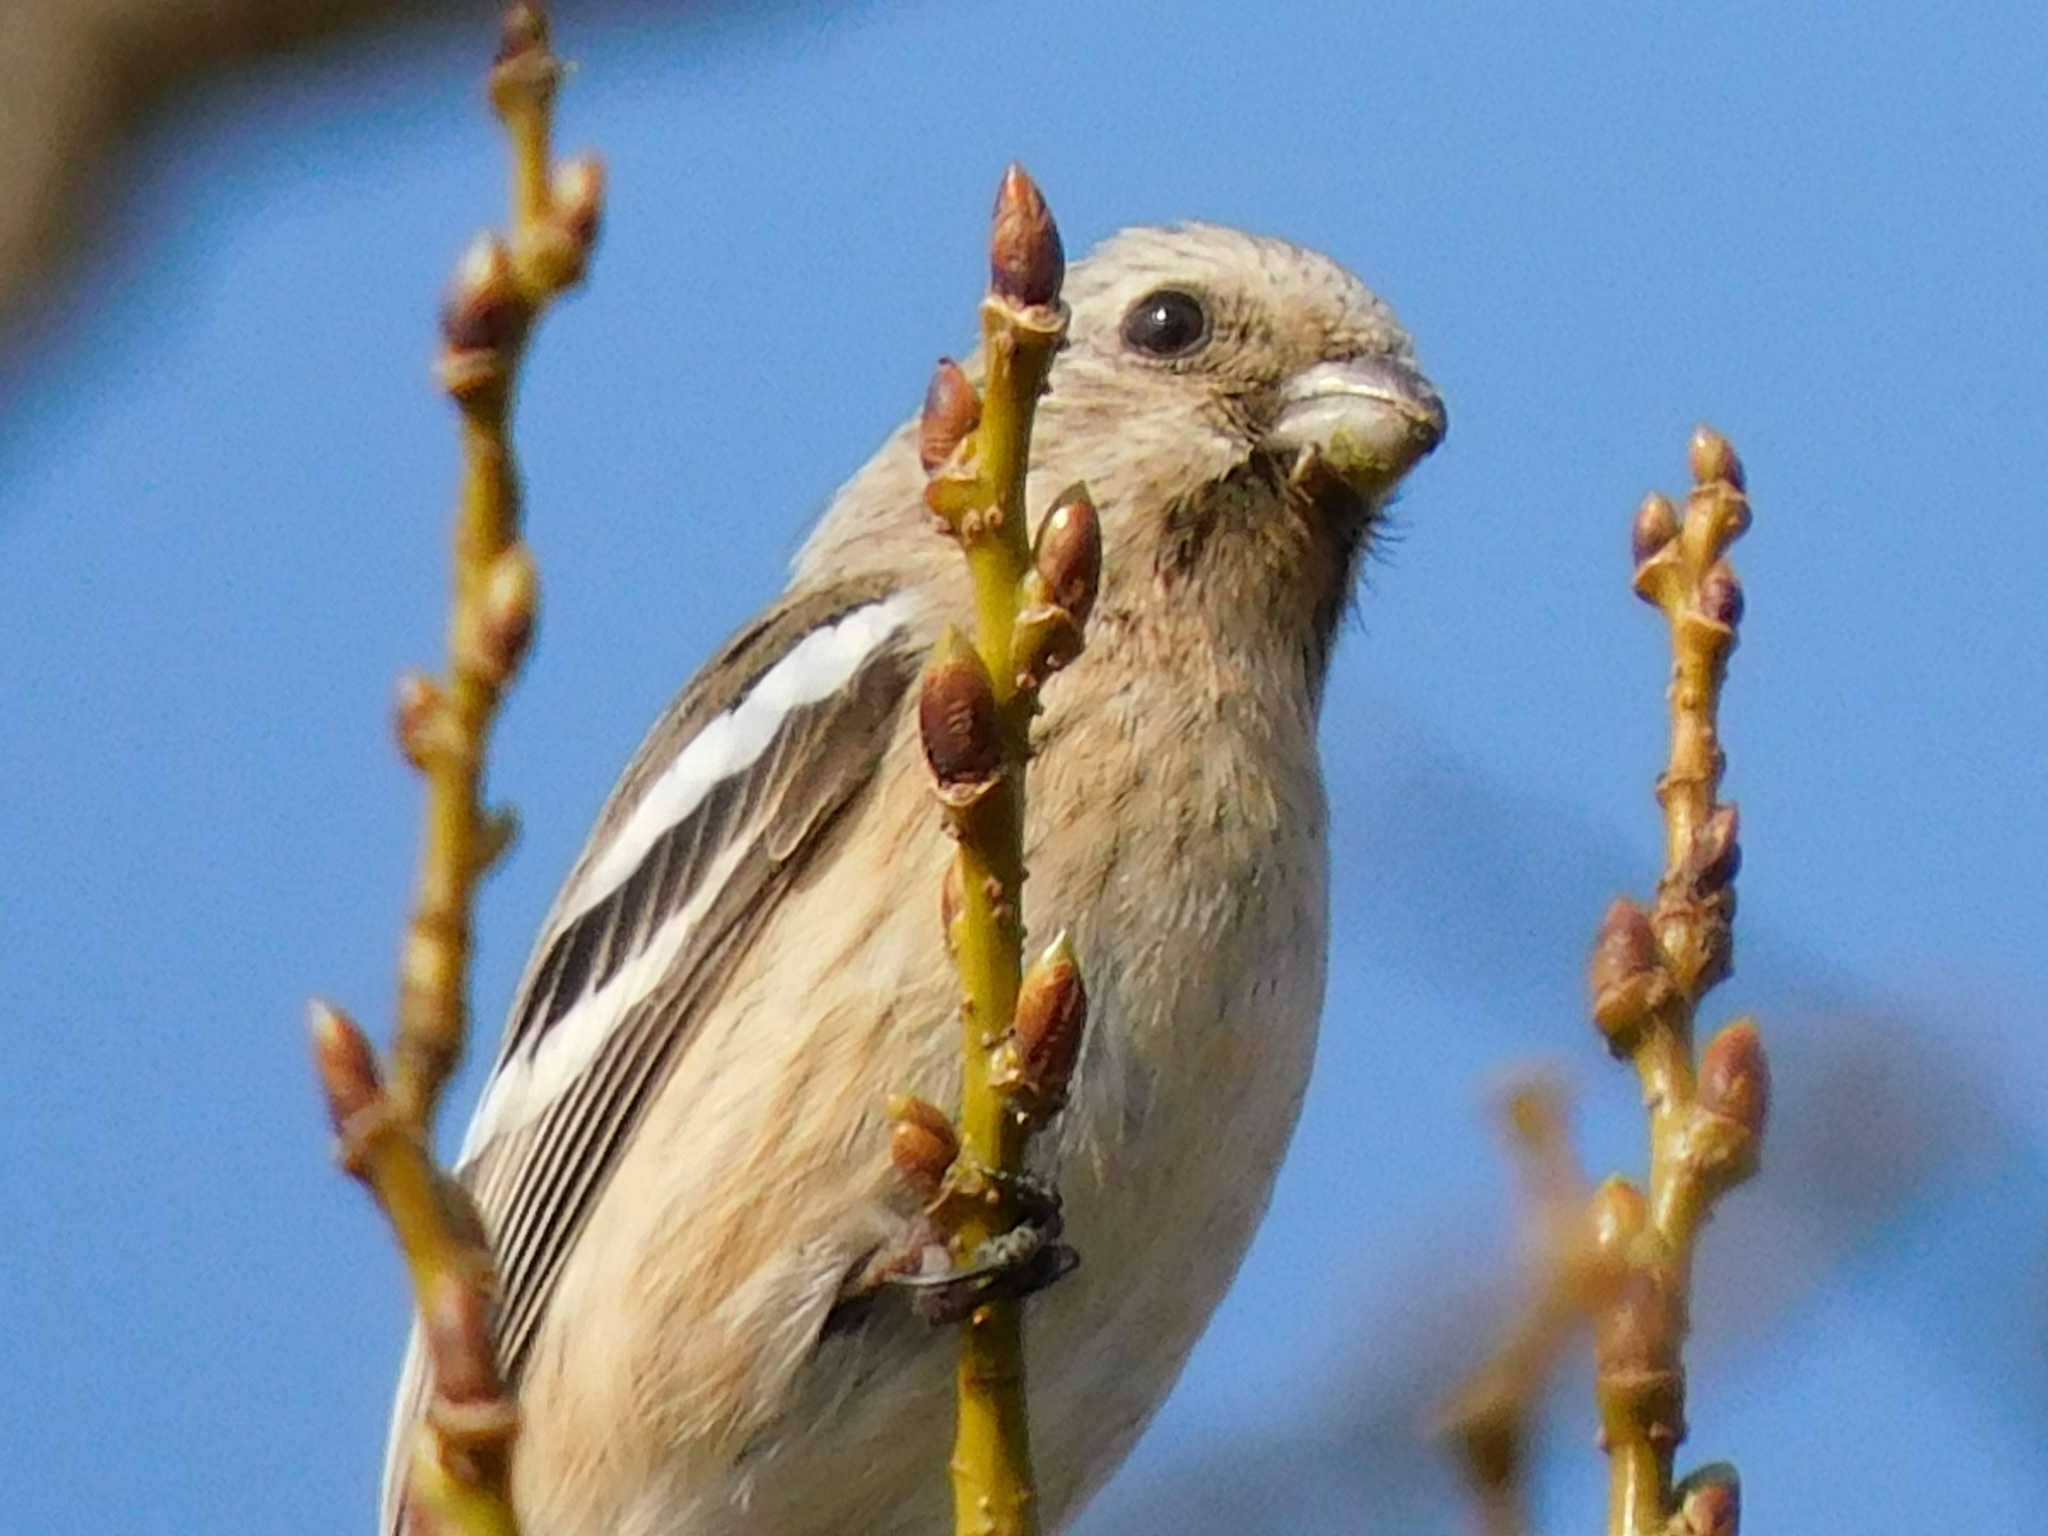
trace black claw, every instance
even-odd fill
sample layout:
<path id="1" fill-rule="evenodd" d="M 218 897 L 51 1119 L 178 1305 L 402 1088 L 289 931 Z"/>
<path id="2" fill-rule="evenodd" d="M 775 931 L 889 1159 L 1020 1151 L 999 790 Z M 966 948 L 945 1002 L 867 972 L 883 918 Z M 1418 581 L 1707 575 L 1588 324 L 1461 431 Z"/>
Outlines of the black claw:
<path id="1" fill-rule="evenodd" d="M 995 1299 L 1021 1299 L 1049 1287 L 1074 1270 L 1080 1262 L 1078 1252 L 1065 1244 L 1041 1240 L 1021 1259 L 1004 1246 L 1028 1229 L 1020 1228 L 981 1247 L 975 1262 L 949 1275 L 898 1277 L 891 1282 L 909 1287 L 912 1309 L 933 1326 L 962 1323 L 980 1306 Z M 988 1259 L 980 1256 L 1001 1249 Z"/>
<path id="2" fill-rule="evenodd" d="M 1080 1262 L 1078 1252 L 1057 1240 L 1063 1229 L 1063 1216 L 1058 1193 L 1046 1184 L 1025 1174 L 1001 1178 L 1022 1214 L 1019 1224 L 1007 1233 L 982 1243 L 963 1266 L 941 1273 L 903 1272 L 886 1274 L 884 1283 L 906 1289 L 914 1311 L 935 1326 L 962 1322 L 978 1307 L 994 1299 L 1020 1299 L 1049 1287 L 1074 1270 Z"/>

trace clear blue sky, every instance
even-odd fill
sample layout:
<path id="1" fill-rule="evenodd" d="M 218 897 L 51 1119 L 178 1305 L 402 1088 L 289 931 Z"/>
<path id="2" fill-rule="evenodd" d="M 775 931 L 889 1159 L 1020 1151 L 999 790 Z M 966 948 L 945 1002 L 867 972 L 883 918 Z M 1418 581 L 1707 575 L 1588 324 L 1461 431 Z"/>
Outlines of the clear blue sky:
<path id="1" fill-rule="evenodd" d="M 564 0 L 564 138 L 609 158 L 614 207 L 594 286 L 548 322 L 522 430 L 548 601 L 541 647 L 506 721 L 497 784 L 528 832 L 484 904 L 479 1014 L 494 1029 L 534 926 L 641 727 L 724 633 L 770 595 L 807 521 L 969 333 L 989 191 L 1011 156 L 1041 179 L 1076 252 L 1123 223 L 1201 216 L 1328 248 L 1391 298 L 1451 405 L 1448 443 L 1418 474 L 1340 658 L 1325 725 L 1338 877 L 1332 988 L 1316 1085 L 1271 1221 L 1180 1389 L 1085 1531 L 1163 1532 L 1175 1489 L 1270 1479 L 1247 1529 L 1347 1532 L 1395 1510 L 1394 1530 L 1454 1530 L 1465 1513 L 1411 1434 L 1506 1261 L 1511 1209 L 1482 1098 L 1511 1062 L 1552 1061 L 1578 1091 L 1582 1145 L 1599 1168 L 1635 1158 L 1633 1095 L 1583 1025 L 1580 961 L 1604 900 L 1651 878 L 1663 660 L 1653 618 L 1626 595 L 1626 520 L 1645 488 L 1680 486 L 1693 421 L 1727 429 L 1748 461 L 1758 521 L 1740 553 L 1751 605 L 1726 723 L 1745 832 L 1739 973 L 1714 1006 L 1760 1012 L 1780 1060 L 1775 1154 L 1708 1237 L 1689 1458 L 1739 1461 L 1756 1531 L 2022 1529 L 2048 1494 L 2048 961 L 2042 952 L 2048 523 L 2042 516 L 2048 20 L 2038 5 L 1687 8 L 1298 5 L 1263 15 L 1221 4 L 845 7 L 830 20 L 580 19 Z M 498 210 L 498 152 L 472 80 L 480 39 L 441 31 L 246 80 L 163 124 L 120 214 L 134 237 L 40 357 L 0 429 L 0 1010 L 11 1061 L 0 1077 L 0 1494 L 18 1531 L 362 1531 L 402 1326 L 399 1280 L 367 1202 L 331 1171 L 302 1053 L 302 1000 L 317 989 L 384 1020 L 416 803 L 384 740 L 392 674 L 436 653 L 453 431 L 426 378 L 434 300 L 455 253 Z M 1581 1380 L 1563 1391 L 1540 1472 L 1545 1528 L 1592 1530 L 1602 1485 Z"/>

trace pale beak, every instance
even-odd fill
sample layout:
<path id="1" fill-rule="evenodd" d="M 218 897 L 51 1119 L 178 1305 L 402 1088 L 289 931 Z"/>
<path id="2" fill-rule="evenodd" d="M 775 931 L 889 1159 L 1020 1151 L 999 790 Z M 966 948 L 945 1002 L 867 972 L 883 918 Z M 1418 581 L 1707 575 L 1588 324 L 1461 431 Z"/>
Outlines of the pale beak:
<path id="1" fill-rule="evenodd" d="M 1413 366 L 1388 357 L 1358 357 L 1318 364 L 1293 377 L 1282 388 L 1280 411 L 1266 438 L 1270 446 L 1295 456 L 1297 474 L 1318 462 L 1360 490 L 1382 489 L 1392 484 L 1439 443 L 1446 431 L 1446 408 L 1432 385 Z"/>

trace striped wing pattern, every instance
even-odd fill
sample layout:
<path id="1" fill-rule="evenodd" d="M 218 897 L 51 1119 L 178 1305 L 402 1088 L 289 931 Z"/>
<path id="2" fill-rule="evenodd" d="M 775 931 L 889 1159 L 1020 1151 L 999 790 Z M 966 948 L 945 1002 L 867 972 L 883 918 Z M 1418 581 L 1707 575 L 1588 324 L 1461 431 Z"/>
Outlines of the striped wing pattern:
<path id="1" fill-rule="evenodd" d="M 739 956 L 758 934 L 781 889 L 813 863 L 870 783 L 905 706 L 920 661 L 903 607 L 871 587 L 830 590 L 785 600 L 742 633 L 685 689 L 649 734 L 615 791 L 540 935 L 513 1007 L 496 1066 L 471 1127 L 459 1171 L 492 1234 L 502 1288 L 497 1325 L 499 1363 L 508 1381 L 517 1381 L 565 1261 L 645 1107 L 670 1075 Z M 426 1398 L 423 1364 L 415 1336 L 400 1389 L 385 1480 L 386 1530 L 400 1528 L 397 1457 Z"/>

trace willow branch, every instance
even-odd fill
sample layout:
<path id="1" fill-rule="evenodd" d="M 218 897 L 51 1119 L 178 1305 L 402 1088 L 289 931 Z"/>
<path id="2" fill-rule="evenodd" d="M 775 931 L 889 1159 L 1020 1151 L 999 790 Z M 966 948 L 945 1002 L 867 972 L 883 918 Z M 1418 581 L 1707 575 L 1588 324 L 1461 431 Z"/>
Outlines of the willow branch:
<path id="1" fill-rule="evenodd" d="M 916 1101 L 898 1101 L 891 1147 L 906 1172 L 946 1168 L 928 1209 L 950 1242 L 956 1267 L 1018 1262 L 1019 1198 L 1027 1141 L 1058 1113 L 1080 1046 L 1087 1004 L 1073 953 L 1063 934 L 1025 968 L 1023 840 L 1030 727 L 1043 679 L 1077 654 L 1099 577 L 1100 542 L 1095 510 L 1080 486 L 1063 493 L 1031 541 L 1024 496 L 1033 415 L 1067 322 L 1058 294 L 1065 267 L 1058 234 L 1039 190 L 1013 165 L 998 194 L 991 240 L 991 287 L 981 309 L 985 382 L 979 393 L 958 365 L 942 361 L 927 397 L 919 435 L 929 506 L 962 549 L 972 580 L 975 623 L 971 640 L 950 629 L 936 649 L 919 693 L 921 735 L 956 852 L 946 878 L 943 922 L 962 988 L 963 1074 L 957 1127 Z M 953 1458 L 957 1536 L 1031 1536 L 1038 1528 L 1024 1378 L 1021 1300 L 993 1292 L 969 1312 L 964 1325 Z"/>
<path id="2" fill-rule="evenodd" d="M 1530 1415 L 1570 1325 L 1582 1317 L 1593 1323 L 1600 1439 L 1609 1461 L 1608 1536 L 1736 1536 L 1740 1486 L 1733 1468 L 1718 1463 L 1675 1483 L 1675 1451 L 1685 1432 L 1685 1346 L 1696 1240 L 1716 1202 L 1757 1168 L 1768 1102 L 1768 1067 L 1754 1023 L 1739 1019 L 1716 1034 L 1696 1060 L 1693 1040 L 1698 1002 L 1732 967 L 1735 875 L 1740 863 L 1736 809 L 1717 798 L 1725 761 L 1717 731 L 1721 693 L 1743 608 L 1742 591 L 1725 554 L 1751 521 L 1741 466 L 1728 442 L 1703 427 L 1690 444 L 1694 485 L 1682 514 L 1661 494 L 1646 498 L 1633 523 L 1634 590 L 1666 615 L 1673 655 L 1668 761 L 1656 787 L 1665 822 L 1665 865 L 1650 909 L 1618 899 L 1601 924 L 1590 967 L 1594 1019 L 1614 1054 L 1635 1066 L 1647 1111 L 1650 1173 L 1647 1193 L 1618 1175 L 1598 1186 L 1576 1221 L 1560 1213 L 1572 1202 L 1556 1194 L 1575 1178 L 1559 1135 L 1549 1136 L 1550 1194 L 1533 1202 L 1549 1231 L 1520 1319 L 1455 1400 L 1449 1421 L 1480 1499 L 1486 1531 L 1504 1536 L 1524 1530 L 1520 1457 Z"/>
<path id="3" fill-rule="evenodd" d="M 1616 1055 L 1632 1061 L 1642 1082 L 1649 1122 L 1650 1180 L 1640 1224 L 1623 1245 L 1625 1267 L 1616 1299 L 1596 1320 L 1596 1394 L 1610 1470 L 1610 1536 L 1652 1536 L 1709 1517 L 1720 1536 L 1732 1536 L 1738 1512 L 1732 1471 L 1679 1487 L 1672 1480 L 1675 1451 L 1685 1432 L 1685 1345 L 1696 1237 L 1715 1203 L 1757 1167 L 1768 1099 L 1768 1069 L 1756 1027 L 1741 1019 L 1718 1032 L 1696 1063 L 1692 1039 L 1699 1000 L 1732 968 L 1734 880 L 1740 862 L 1736 808 L 1717 799 L 1725 761 L 1717 731 L 1721 693 L 1743 608 L 1742 591 L 1725 553 L 1751 522 L 1741 466 L 1727 440 L 1702 427 L 1690 445 L 1694 482 L 1682 516 L 1660 495 L 1646 499 L 1632 528 L 1636 592 L 1665 614 L 1673 656 L 1668 763 L 1656 786 L 1665 821 L 1666 863 L 1650 910 L 1617 900 L 1602 925 L 1591 969 L 1595 1019 Z"/>
<path id="4" fill-rule="evenodd" d="M 533 324 L 550 301 L 580 278 L 597 231 L 602 177 L 594 161 L 572 161 L 549 174 L 549 126 L 559 70 L 539 7 L 521 2 L 506 10 L 489 95 L 513 145 L 514 218 L 508 238 L 482 236 L 463 259 L 443 313 L 438 376 L 460 411 L 463 470 L 455 525 L 447 671 L 441 680 L 414 673 L 400 681 L 396 726 L 400 748 L 427 783 L 415 903 L 402 946 L 396 1031 L 388 1074 L 353 1020 L 322 1003 L 312 1005 L 314 1051 L 345 1168 L 364 1183 L 386 1213 L 409 1271 L 434 1385 L 410 1474 L 409 1495 L 443 1530 L 502 1536 L 516 1531 L 507 1477 L 517 1414 L 497 1372 L 491 1334 L 494 1269 L 485 1235 L 464 1191 L 432 1162 L 432 1131 L 442 1089 L 461 1059 L 466 1034 L 473 906 L 478 883 L 510 841 L 512 818 L 483 804 L 484 772 L 490 735 L 505 690 L 521 667 L 537 617 L 537 573 L 524 542 L 509 417 L 517 371 Z"/>

